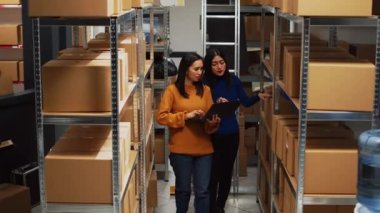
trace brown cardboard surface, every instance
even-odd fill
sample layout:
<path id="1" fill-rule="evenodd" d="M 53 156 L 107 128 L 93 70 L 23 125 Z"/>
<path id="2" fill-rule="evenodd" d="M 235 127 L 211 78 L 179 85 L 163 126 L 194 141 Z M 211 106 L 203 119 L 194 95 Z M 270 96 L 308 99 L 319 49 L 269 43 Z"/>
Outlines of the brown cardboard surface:
<path id="1" fill-rule="evenodd" d="M 20 25 L 18 24 L 0 24 L 0 45 L 17 45 L 22 44 L 22 40 L 21 35 L 22 34 Z"/>
<path id="2" fill-rule="evenodd" d="M 127 11 L 125 10 L 130 10 L 132 7 L 132 0 L 121 0 L 122 2 L 122 10 Z"/>
<path id="3" fill-rule="evenodd" d="M 139 8 L 143 7 L 144 3 L 144 0 L 131 0 L 132 2 L 132 7 L 135 8 Z"/>
<path id="4" fill-rule="evenodd" d="M 317 206 L 315 205 L 304 205 L 303 210 L 303 212 L 308 213 L 337 213 L 337 210 L 338 206 L 330 205 Z"/>
<path id="5" fill-rule="evenodd" d="M 0 183 L 0 211 L 6 213 L 30 213 L 31 211 L 30 198 L 30 191 L 28 187 L 6 183 L 2 183 L 1 185 Z"/>
<path id="6" fill-rule="evenodd" d="M 341 206 L 337 206 L 337 211 L 338 209 L 337 213 L 350 213 L 354 212 L 354 210 L 355 206 L 353 205 L 345 205 Z"/>
<path id="7" fill-rule="evenodd" d="M 165 135 L 163 134 L 157 134 L 156 132 L 155 137 L 155 163 L 158 164 L 164 164 L 165 162 L 165 143 Z"/>
<path id="8" fill-rule="evenodd" d="M 305 153 L 305 162 L 304 185 L 306 194 L 356 194 L 357 172 L 357 160 L 358 154 L 355 140 L 343 139 L 329 139 L 307 139 L 307 147 Z M 298 147 L 298 143 L 294 146 Z"/>
<path id="9" fill-rule="evenodd" d="M 157 207 L 158 203 L 157 194 L 158 196 L 157 185 L 157 172 L 154 170 L 153 170 L 151 175 L 149 181 L 147 192 L 147 206 L 150 207 Z"/>
<path id="10" fill-rule="evenodd" d="M 110 65 L 108 61 L 104 60 L 52 60 L 43 65 L 42 70 L 43 112 L 106 112 L 111 111 L 111 80 Z"/>
<path id="11" fill-rule="evenodd" d="M 352 130 L 346 127 L 340 126 L 336 126 L 332 123 L 327 125 L 315 123 L 308 125 L 307 134 L 307 139 L 340 139 L 344 138 L 348 140 L 354 140 L 354 134 Z M 286 168 L 290 175 L 294 175 L 297 179 L 298 169 L 298 131 L 298 127 L 287 128 L 287 132 L 286 141 L 287 147 L 290 149 L 287 156 Z"/>
<path id="12" fill-rule="evenodd" d="M 375 64 L 376 48 L 375 44 L 350 44 L 349 47 L 349 52 L 355 56 L 359 59 L 366 59 Z M 379 2 L 379 7 L 380 7 L 380 3 Z"/>
<path id="13" fill-rule="evenodd" d="M 49 0 L 29 0 L 29 15 L 32 17 L 41 16 L 64 17 L 108 17 L 115 13 L 115 9 L 114 0 L 96 0 L 96 4 L 93 0 L 57 0 L 53 1 Z"/>
<path id="14" fill-rule="evenodd" d="M 321 110 L 336 110 L 359 111 L 373 111 L 373 103 L 375 76 L 375 66 L 368 62 L 361 62 L 353 63 L 343 62 L 339 63 L 327 62 L 313 62 L 315 61 L 309 63 L 308 87 L 308 109 Z M 360 75 L 360 79 L 356 77 Z"/>
<path id="15" fill-rule="evenodd" d="M 118 54 L 118 58 L 119 58 L 118 62 L 119 80 L 119 100 L 125 100 L 126 96 L 128 92 L 128 53 L 125 53 L 124 49 L 119 49 Z M 111 64 L 111 55 L 109 51 L 100 51 L 98 52 L 87 50 L 84 52 L 79 52 L 79 49 L 78 52 L 68 53 L 61 53 L 57 58 L 57 59 L 62 60 L 105 60 L 109 61 L 110 66 Z"/>
<path id="16" fill-rule="evenodd" d="M 260 4 L 260 0 L 241 0 L 240 3 L 240 5 L 256 5 Z"/>
<path id="17" fill-rule="evenodd" d="M 0 61 L 0 96 L 4 95 L 8 95 L 13 93 L 13 81 L 17 81 L 18 80 L 17 71 L 17 61 Z"/>
<path id="18" fill-rule="evenodd" d="M 289 119 L 295 119 L 299 117 L 296 115 L 289 115 L 285 114 L 287 115 L 273 115 L 272 122 L 272 128 L 271 145 L 271 151 L 272 149 L 273 153 L 276 153 L 276 145 L 278 134 L 277 135 L 278 128 L 277 130 L 278 124 L 278 120 Z"/>
<path id="19" fill-rule="evenodd" d="M 20 4 L 21 3 L 20 0 L 0 0 L 0 4 Z"/>
<path id="20" fill-rule="evenodd" d="M 47 198 L 48 202 L 67 203 L 113 203 L 112 192 L 112 140 L 99 138 L 95 139 L 63 138 L 56 143 L 45 158 L 45 166 L 46 188 Z M 120 188 L 125 180 L 126 163 L 124 164 L 126 156 L 125 150 L 129 148 L 125 140 L 120 140 L 120 157 L 121 161 L 120 170 Z"/>
<path id="21" fill-rule="evenodd" d="M 353 1 L 339 0 L 320 1 L 308 0 L 296 0 L 292 2 L 292 12 L 297 15 L 302 16 L 372 16 L 372 0 Z"/>
<path id="22" fill-rule="evenodd" d="M 132 78 L 137 76 L 137 45 L 139 44 L 134 42 L 138 42 L 134 35 L 126 34 L 120 34 L 119 37 L 118 44 L 119 48 L 124 48 L 126 53 L 128 53 L 128 72 L 129 78 Z M 109 40 L 106 35 L 101 34 L 94 39 L 90 40 L 88 43 L 88 48 L 91 49 L 109 49 L 110 45 Z"/>
<path id="23" fill-rule="evenodd" d="M 247 42 L 248 41 L 259 41 L 261 38 L 261 16 L 257 16 L 247 15 L 249 16 L 244 16 L 245 32 Z M 268 16 L 266 17 L 265 18 L 265 31 L 264 29 L 265 34 L 264 36 L 265 40 L 269 40 L 270 33 L 272 33 L 274 28 L 274 21 L 273 16 Z"/>

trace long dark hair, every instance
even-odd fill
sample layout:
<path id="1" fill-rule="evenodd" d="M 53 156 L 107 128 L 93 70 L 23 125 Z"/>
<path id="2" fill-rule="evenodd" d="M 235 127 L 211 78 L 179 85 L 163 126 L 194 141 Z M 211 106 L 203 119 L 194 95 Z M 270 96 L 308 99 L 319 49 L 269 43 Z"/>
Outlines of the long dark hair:
<path id="1" fill-rule="evenodd" d="M 186 74 L 188 70 L 196 60 L 202 60 L 203 64 L 203 60 L 201 56 L 196 53 L 193 53 L 189 52 L 191 53 L 186 53 L 182 58 L 179 65 L 178 72 L 177 81 L 176 79 L 175 85 L 177 88 L 179 92 L 184 98 L 188 98 L 190 96 L 186 93 L 185 88 L 185 84 Z M 203 87 L 203 83 L 201 80 L 197 82 L 193 82 L 193 83 L 196 88 L 196 94 L 201 97 L 203 96 L 203 91 L 204 93 Z"/>
<path id="2" fill-rule="evenodd" d="M 213 88 L 217 78 L 217 76 L 213 74 L 212 69 L 212 61 L 216 56 L 220 56 L 224 61 L 226 66 L 226 69 L 222 77 L 223 79 L 224 77 L 227 81 L 227 85 L 230 86 L 232 85 L 232 80 L 231 75 L 228 69 L 228 62 L 224 54 L 221 50 L 213 48 L 209 48 L 207 51 L 204 61 L 205 76 L 204 77 L 205 82 L 212 88 Z"/>

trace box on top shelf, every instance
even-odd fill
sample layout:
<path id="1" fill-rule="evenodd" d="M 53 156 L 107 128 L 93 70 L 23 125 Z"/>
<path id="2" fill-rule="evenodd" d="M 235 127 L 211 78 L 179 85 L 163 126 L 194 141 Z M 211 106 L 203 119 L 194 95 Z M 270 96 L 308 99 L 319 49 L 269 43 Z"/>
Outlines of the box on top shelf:
<path id="1" fill-rule="evenodd" d="M 138 53 L 137 55 L 138 46 L 140 43 L 134 34 L 128 33 L 122 33 L 124 34 L 119 34 L 119 37 L 118 42 L 119 48 L 124 48 L 126 53 L 128 53 L 128 70 L 129 78 L 132 79 L 137 76 L 138 66 Z M 91 49 L 109 49 L 110 45 L 109 43 L 108 34 L 99 34 L 101 35 L 97 35 L 95 39 L 90 40 L 88 43 L 88 48 Z M 144 56 L 144 63 L 145 61 L 145 54 Z"/>
<path id="2" fill-rule="evenodd" d="M 108 17 L 112 15 L 117 14 L 120 12 L 122 6 L 121 5 L 120 0 L 29 0 L 29 16 L 34 17 Z"/>
<path id="3" fill-rule="evenodd" d="M 42 85 L 43 107 L 43 112 L 107 112 L 111 111 L 111 81 L 110 62 L 106 60 L 52 60 L 42 66 Z"/>
<path id="4" fill-rule="evenodd" d="M 363 17 L 372 15 L 372 0 L 351 1 L 343 0 L 326 0 L 322 1 L 308 0 L 296 0 L 292 1 L 288 0 L 287 3 L 291 13 L 301 16 L 344 16 L 351 17 L 356 16 Z"/>
<path id="5" fill-rule="evenodd" d="M 260 41 L 261 37 L 261 16 L 257 15 L 246 15 L 248 16 L 244 16 L 245 32 L 247 42 L 248 41 Z M 264 20 L 265 20 L 265 31 L 264 29 L 265 34 L 264 36 L 265 40 L 269 40 L 270 33 L 272 33 L 274 28 L 274 21 L 273 16 L 266 16 Z"/>
<path id="6" fill-rule="evenodd" d="M 72 126 L 69 132 L 56 143 L 45 158 L 46 193 L 48 202 L 67 203 L 95 203 L 99 204 L 112 203 L 113 199 L 112 192 L 112 151 L 111 128 L 108 126 L 97 127 L 91 126 Z M 130 144 L 130 123 L 120 123 L 120 137 L 119 141 L 120 151 L 120 171 L 119 169 L 120 191 L 126 182 L 128 167 Z M 94 132 L 99 132 L 90 138 L 87 135 Z M 104 128 L 104 131 L 99 131 L 99 128 Z"/>
<path id="7" fill-rule="evenodd" d="M 241 0 L 240 3 L 240 5 L 259 5 L 261 2 L 261 0 Z"/>
<path id="8" fill-rule="evenodd" d="M 83 52 L 79 52 L 67 53 L 61 53 L 58 57 L 57 59 L 62 60 L 107 60 L 110 64 L 111 56 L 111 55 L 109 51 L 95 51 L 87 50 L 83 49 Z M 127 53 L 123 50 L 125 49 L 119 48 L 118 54 L 119 62 L 118 60 L 120 70 L 119 71 L 119 82 L 120 100 L 125 100 L 126 96 L 128 92 L 128 53 Z"/>

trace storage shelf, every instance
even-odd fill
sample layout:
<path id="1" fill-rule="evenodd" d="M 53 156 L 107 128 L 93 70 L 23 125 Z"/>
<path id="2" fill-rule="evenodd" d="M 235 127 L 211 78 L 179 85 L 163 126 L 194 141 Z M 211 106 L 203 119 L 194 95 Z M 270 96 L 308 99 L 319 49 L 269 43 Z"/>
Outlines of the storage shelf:
<path id="1" fill-rule="evenodd" d="M 271 138 L 272 133 L 271 130 L 266 122 L 264 118 L 265 118 L 265 116 L 264 112 L 260 110 L 260 117 L 262 118 L 261 121 L 261 122 L 266 130 L 270 138 Z"/>
<path id="2" fill-rule="evenodd" d="M 28 89 L 30 90 L 26 90 L 19 93 L 15 93 L 10 95 L 0 96 L 0 107 L 8 107 L 16 105 L 23 103 L 30 102 L 34 102 L 34 90 L 32 89 Z"/>
<path id="3" fill-rule="evenodd" d="M 273 75 L 274 71 L 272 65 L 268 59 L 264 59 L 266 60 L 263 60 L 263 64 L 265 69 L 264 69 L 272 79 L 273 77 Z"/>
<path id="4" fill-rule="evenodd" d="M 98 213 L 109 212 L 113 212 L 113 207 L 111 204 L 107 205 L 95 204 L 67 204 L 49 203 L 48 202 L 47 207 L 48 212 L 71 212 L 75 213 L 78 212 L 91 213 L 93 212 Z M 130 149 L 129 157 L 127 175 L 126 173 L 127 177 L 126 182 L 122 183 L 121 200 L 125 194 L 125 193 L 129 184 L 131 180 L 132 171 L 136 168 L 137 162 L 137 155 L 138 155 L 137 151 L 131 150 Z"/>
<path id="5" fill-rule="evenodd" d="M 207 7 L 207 12 L 210 13 L 234 13 L 234 5 L 220 4 L 208 4 Z M 253 5 L 251 6 L 247 6 L 243 5 L 245 6 L 240 6 L 240 12 L 243 13 L 261 13 L 261 6 L 257 5 L 258 6 Z"/>
<path id="6" fill-rule="evenodd" d="M 356 204 L 357 200 L 356 199 L 356 195 L 343 195 L 323 194 L 304 194 L 303 204 L 306 205 L 352 205 Z M 295 177 L 294 176 L 290 176 L 286 168 L 285 169 L 281 163 L 281 165 L 286 175 L 286 179 L 291 183 L 292 192 L 295 193 L 297 188 L 297 181 Z"/>
<path id="7" fill-rule="evenodd" d="M 146 77 L 149 72 L 150 72 L 153 67 L 153 60 L 146 60 L 145 65 L 144 73 L 144 77 Z"/>
<path id="8" fill-rule="evenodd" d="M 344 111 L 340 111 L 320 110 L 307 110 L 307 119 L 311 121 L 371 121 L 372 119 L 372 113 L 370 112 L 364 112 Z M 293 98 L 289 97 L 284 89 L 285 85 L 282 81 L 278 81 L 277 84 L 282 90 L 291 100 L 292 102 L 299 111 L 300 109 L 300 100 L 297 98 Z"/>
<path id="9" fill-rule="evenodd" d="M 148 143 L 149 139 L 149 135 L 151 134 L 153 127 L 153 118 L 152 116 L 148 122 L 148 125 L 146 130 L 147 130 L 145 133 L 146 137 L 145 138 L 145 145 Z"/>
<path id="10" fill-rule="evenodd" d="M 262 201 L 261 198 L 261 193 L 258 189 L 257 194 L 257 199 L 259 203 L 259 207 L 261 212 L 264 213 L 265 213 L 269 212 L 267 208 L 265 207 L 267 206 L 264 206 Z"/>
<path id="11" fill-rule="evenodd" d="M 110 25 L 110 21 L 108 21 L 112 18 L 115 18 L 121 21 L 132 19 L 136 15 L 136 11 L 135 9 L 131 9 L 127 11 L 123 11 L 121 14 L 113 15 L 109 16 L 111 17 L 38 17 L 40 20 L 40 25 L 43 26 L 85 26 L 83 25 L 90 26 L 108 26 Z"/>
<path id="12" fill-rule="evenodd" d="M 22 6 L 23 5 L 15 4 L 0 4 L 0 9 L 7 8 L 20 8 L 21 10 Z"/>
<path id="13" fill-rule="evenodd" d="M 279 206 L 278 208 L 279 200 L 279 195 L 275 195 L 273 201 L 273 205 L 275 209 L 275 212 L 277 213 L 281 213 L 284 211 L 280 211 Z"/>
<path id="14" fill-rule="evenodd" d="M 269 183 L 271 179 L 271 173 L 270 162 L 269 162 L 265 160 L 259 150 L 259 156 L 261 161 L 261 165 L 263 166 L 268 182 Z"/>
<path id="15" fill-rule="evenodd" d="M 319 195 L 305 194 L 304 197 L 304 205 L 355 205 L 357 202 L 356 195 Z"/>
<path id="16" fill-rule="evenodd" d="M 84 213 L 113 213 L 113 207 L 111 204 L 107 205 L 95 204 L 65 204 L 53 203 L 49 203 L 51 204 L 47 204 L 47 212 L 56 213 L 66 212 L 69 213 L 75 213 L 79 212 Z"/>

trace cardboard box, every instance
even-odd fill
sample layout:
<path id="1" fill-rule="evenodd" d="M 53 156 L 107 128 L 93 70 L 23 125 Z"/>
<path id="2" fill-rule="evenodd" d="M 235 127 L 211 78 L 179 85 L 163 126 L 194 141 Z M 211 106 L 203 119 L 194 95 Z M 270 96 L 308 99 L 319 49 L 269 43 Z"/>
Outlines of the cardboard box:
<path id="1" fill-rule="evenodd" d="M 119 82 L 119 100 L 125 100 L 128 93 L 128 54 L 124 52 L 124 49 L 119 49 L 118 54 L 118 58 L 119 58 L 118 62 Z M 111 53 L 108 51 L 102 51 L 98 52 L 94 51 L 87 51 L 83 53 L 73 52 L 75 53 L 62 53 L 59 55 L 57 59 L 62 60 L 106 60 L 109 62 L 109 66 L 111 66 Z"/>
<path id="2" fill-rule="evenodd" d="M 291 5 L 292 9 L 292 13 L 301 16 L 350 16 L 348 17 L 357 16 L 372 16 L 372 0 L 353 1 L 337 0 L 322 1 L 306 0 L 294 0 Z"/>
<path id="3" fill-rule="evenodd" d="M 155 164 L 164 164 L 165 162 L 165 136 L 164 134 L 160 134 L 156 133 L 155 136 Z"/>
<path id="4" fill-rule="evenodd" d="M 261 16 L 257 16 L 247 15 L 249 16 L 244 16 L 245 32 L 247 42 L 248 41 L 260 41 L 261 37 Z M 269 40 L 270 34 L 273 33 L 274 25 L 274 21 L 273 16 L 266 16 L 264 20 L 265 20 L 265 28 L 264 30 L 265 34 L 264 36 L 265 40 Z"/>
<path id="5" fill-rule="evenodd" d="M 81 138 L 72 134 L 70 138 L 66 137 L 60 139 L 53 147 L 45 158 L 46 193 L 48 202 L 67 203 L 113 203 L 112 188 L 112 140 L 103 137 L 95 138 Z M 126 137 L 119 140 L 120 152 L 120 190 L 126 180 L 127 160 L 128 155 L 125 151 L 129 149 L 128 143 L 130 143 Z M 124 137 L 126 131 L 123 131 L 122 137 Z"/>
<path id="6" fill-rule="evenodd" d="M 18 80 L 17 71 L 17 61 L 0 61 L 0 96 L 4 95 L 8 95 L 13 93 L 13 81 L 15 80 L 17 81 Z"/>
<path id="7" fill-rule="evenodd" d="M 6 213 L 31 213 L 30 196 L 30 192 L 28 187 L 23 186 L 19 185 L 15 185 L 6 183 L 2 183 L 1 185 L 0 183 L 0 211 Z"/>
<path id="8" fill-rule="evenodd" d="M 34 17 L 42 17 L 46 16 L 59 17 L 108 17 L 119 12 L 117 7 L 114 0 L 96 0 L 96 2 L 93 0 L 39 0 L 29 0 L 29 16 Z"/>
<path id="9" fill-rule="evenodd" d="M 21 4 L 20 0 L 0 0 L 0 4 Z"/>
<path id="10" fill-rule="evenodd" d="M 300 87 L 300 81 L 301 59 L 301 54 L 298 50 L 299 50 L 297 46 L 295 49 L 293 45 L 293 47 L 284 47 L 283 62 L 283 66 L 282 66 L 284 70 L 283 81 L 285 85 L 285 91 L 290 97 L 297 98 L 299 97 Z M 314 48 L 310 53 L 310 60 L 317 59 L 353 59 L 353 56 L 346 52 L 342 49 L 322 48 Z"/>
<path id="11" fill-rule="evenodd" d="M 135 8 L 140 8 L 144 6 L 144 0 L 132 0 L 132 7 Z"/>
<path id="12" fill-rule="evenodd" d="M 20 24 L 0 24 L 0 45 L 17 45 L 22 44 L 22 32 Z"/>
<path id="13" fill-rule="evenodd" d="M 355 140 L 343 139 L 308 139 L 306 144 L 305 157 L 305 167 L 304 180 L 305 194 L 356 194 L 357 174 L 357 165 L 358 153 Z M 298 147 L 297 139 L 295 146 Z M 298 157 L 296 155 L 297 161 Z"/>
<path id="14" fill-rule="evenodd" d="M 132 0 L 121 0 L 122 4 L 122 10 L 126 11 L 131 9 L 132 7 Z"/>
<path id="15" fill-rule="evenodd" d="M 307 140 L 312 139 L 343 139 L 352 140 L 354 139 L 354 135 L 352 130 L 346 127 L 340 126 L 334 126 L 334 124 L 330 125 L 313 124 L 308 124 L 307 135 Z M 298 125 L 293 127 L 285 127 L 286 135 L 285 143 L 288 150 L 286 158 L 286 164 L 285 166 L 289 174 L 293 176 L 294 175 L 297 179 L 298 169 L 298 153 L 299 149 L 297 145 L 298 143 Z"/>
<path id="16" fill-rule="evenodd" d="M 107 112 L 111 111 L 111 75 L 109 61 L 103 60 L 52 60 L 42 66 L 42 81 L 43 103 L 43 112 Z"/>
<path id="17" fill-rule="evenodd" d="M 130 79 L 132 79 L 136 77 L 138 72 L 138 63 L 137 51 L 138 45 L 136 37 L 132 35 L 122 34 L 123 35 L 119 35 L 118 46 L 120 48 L 124 48 L 126 53 L 128 53 L 128 74 Z M 109 39 L 106 37 L 99 37 L 89 41 L 88 46 L 89 49 L 109 49 L 110 47 Z"/>
<path id="18" fill-rule="evenodd" d="M 258 139 L 258 134 L 257 136 L 258 131 L 257 127 L 253 126 L 254 127 L 250 127 L 246 129 L 245 128 L 244 140 L 244 144 L 247 151 L 248 156 L 255 154 L 256 150 L 256 142 Z"/>
<path id="19" fill-rule="evenodd" d="M 350 213 L 354 212 L 354 210 L 355 206 L 353 205 L 344 205 L 340 206 L 337 206 L 338 211 L 336 212 L 339 213 Z"/>
<path id="20" fill-rule="evenodd" d="M 279 180 L 278 185 L 279 183 L 278 192 L 278 207 L 280 211 L 283 211 L 284 205 L 284 190 L 286 178 L 286 174 L 281 166 L 279 166 L 279 177 L 278 175 Z"/>
<path id="21" fill-rule="evenodd" d="M 315 110 L 333 110 L 356 111 L 369 111 L 367 112 L 373 111 L 375 75 L 375 66 L 368 62 L 358 62 L 354 63 L 344 62 L 313 62 L 315 61 L 309 63 L 308 88 L 308 99 L 307 108 Z"/>
<path id="22" fill-rule="evenodd" d="M 0 61 L 18 61 L 23 60 L 23 49 L 19 48 L 0 48 Z"/>
<path id="23" fill-rule="evenodd" d="M 156 207 L 158 206 L 158 202 L 157 195 L 158 197 L 157 184 L 157 172 L 154 170 L 153 170 L 150 177 L 147 192 L 147 207 Z"/>
<path id="24" fill-rule="evenodd" d="M 277 154 L 277 140 L 281 140 L 279 139 L 276 138 L 281 136 L 278 135 L 280 135 L 278 127 L 280 127 L 278 123 L 279 120 L 285 120 L 289 119 L 294 120 L 298 120 L 298 116 L 296 115 L 280 114 L 282 115 L 273 115 L 272 120 L 272 126 L 271 145 L 271 150 L 275 153 Z M 279 155 L 282 155 L 282 151 L 278 150 L 281 154 Z M 277 155 L 280 160 L 281 158 L 281 157 Z M 282 147 L 281 148 L 282 150 Z"/>

